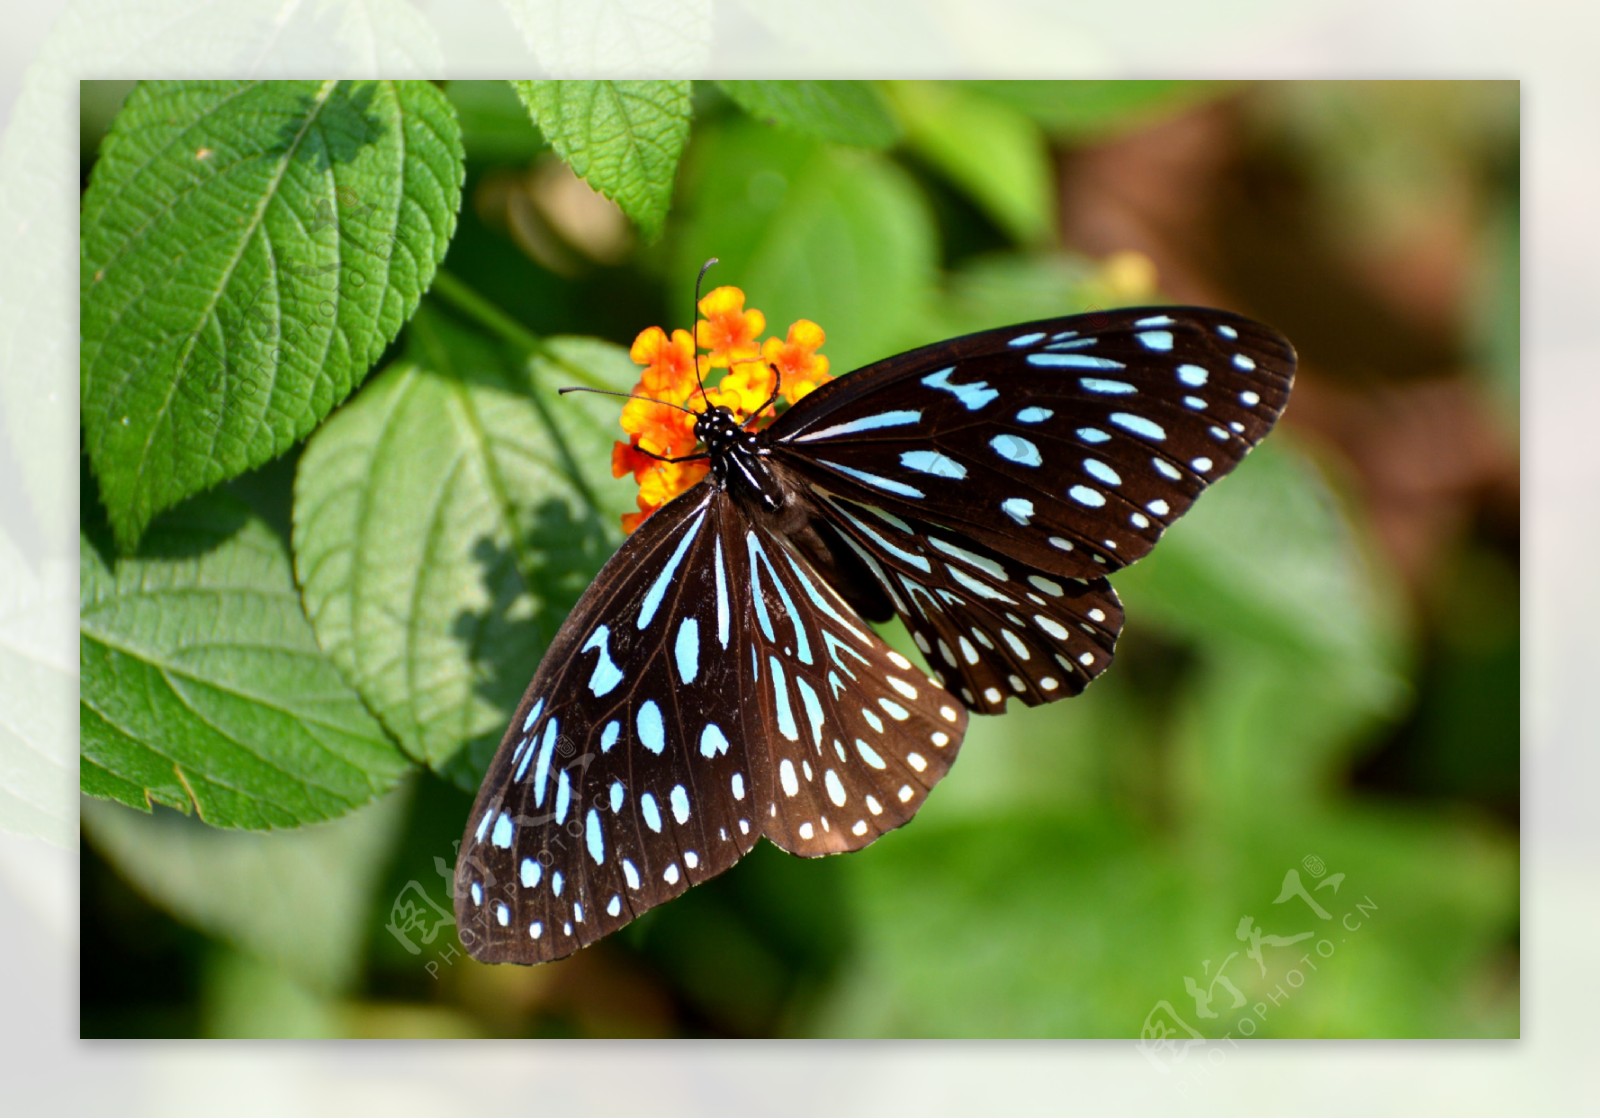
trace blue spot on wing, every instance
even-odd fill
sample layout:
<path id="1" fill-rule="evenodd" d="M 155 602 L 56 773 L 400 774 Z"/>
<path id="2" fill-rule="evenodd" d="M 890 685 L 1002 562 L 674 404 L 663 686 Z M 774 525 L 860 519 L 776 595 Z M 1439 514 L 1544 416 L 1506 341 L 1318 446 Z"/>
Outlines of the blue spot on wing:
<path id="1" fill-rule="evenodd" d="M 1124 364 L 1112 359 L 1074 353 L 1035 353 L 1028 355 L 1027 360 L 1030 364 L 1041 367 L 1054 367 L 1111 370 L 1119 370 L 1125 368 Z"/>
<path id="2" fill-rule="evenodd" d="M 543 697 L 532 705 L 523 724 L 523 731 L 529 730 L 542 711 L 544 704 Z"/>
<path id="3" fill-rule="evenodd" d="M 675 656 L 680 678 L 685 684 L 693 682 L 698 674 L 699 660 L 699 640 L 698 621 L 691 617 L 683 620 L 680 625 L 675 645 Z"/>
<path id="4" fill-rule="evenodd" d="M 702 732 L 700 740 L 700 752 L 703 757 L 710 758 L 726 753 L 729 747 L 729 742 L 719 726 L 714 723 L 708 723 Z"/>
<path id="5" fill-rule="evenodd" d="M 1085 471 L 1105 484 L 1115 486 L 1120 485 L 1122 480 L 1119 474 L 1107 464 L 1094 459 L 1086 459 L 1083 464 Z"/>
<path id="6" fill-rule="evenodd" d="M 779 729 L 783 736 L 792 741 L 798 741 L 799 733 L 790 700 L 783 666 L 776 656 L 769 656 L 769 667 Z"/>
<path id="7" fill-rule="evenodd" d="M 597 810 L 592 808 L 587 811 L 585 833 L 587 850 L 594 862 L 598 865 L 604 862 L 604 845 L 599 815 Z"/>
<path id="8" fill-rule="evenodd" d="M 752 578 L 752 594 L 756 604 L 764 635 L 770 641 L 775 640 L 767 612 L 761 584 L 761 569 L 765 568 L 767 577 L 775 588 L 784 606 L 783 616 L 789 620 L 795 635 L 795 654 L 803 664 L 813 663 L 810 641 L 801 615 L 796 609 L 787 589 L 757 538 L 756 533 L 748 533 L 748 548 Z"/>
<path id="9" fill-rule="evenodd" d="M 1108 417 L 1110 422 L 1132 433 L 1154 441 L 1164 441 L 1166 437 L 1165 429 L 1158 424 L 1143 417 L 1129 413 L 1117 412 Z"/>
<path id="10" fill-rule="evenodd" d="M 918 410 L 894 410 L 867 416 L 828 427 L 817 431 L 804 433 L 794 437 L 795 441 L 812 441 L 886 428 L 914 424 L 920 421 L 922 412 Z"/>
<path id="11" fill-rule="evenodd" d="M 969 384 L 954 384 L 950 379 L 956 368 L 952 366 L 922 378 L 922 384 L 951 393 L 970 411 L 977 411 L 999 396 L 998 391 L 991 388 L 986 382 L 980 381 Z M 1030 355 L 1029 361 L 1041 355 Z"/>
<path id="12" fill-rule="evenodd" d="M 665 745 L 665 728 L 660 706 L 653 700 L 647 700 L 639 709 L 636 719 L 636 724 L 641 743 L 654 754 L 662 755 Z"/>
<path id="13" fill-rule="evenodd" d="M 571 791 L 571 785 L 568 769 L 563 768 L 558 774 L 557 791 L 555 806 L 556 823 L 564 823 L 570 805 Z"/>
<path id="14" fill-rule="evenodd" d="M 678 545 L 645 597 L 637 621 L 637 628 L 641 630 L 647 628 L 659 608 L 667 588 L 670 584 L 690 545 L 697 536 L 705 515 L 703 509 L 688 527 Z"/>
<path id="15" fill-rule="evenodd" d="M 623 674 L 611 658 L 609 647 L 609 627 L 600 624 L 579 652 L 587 652 L 598 648 L 599 656 L 589 682 L 589 687 L 594 696 L 601 697 L 613 690 L 623 679 Z"/>
<path id="16" fill-rule="evenodd" d="M 559 720 L 553 716 L 547 723 L 541 744 L 538 752 L 533 781 L 535 788 L 535 804 L 542 807 L 551 763 L 558 734 Z"/>
<path id="17" fill-rule="evenodd" d="M 1008 433 L 1002 433 L 993 437 L 990 442 L 992 449 L 1003 458 L 1020 465 L 1035 467 L 1042 465 L 1043 460 L 1038 447 L 1031 440 Z"/>
<path id="18" fill-rule="evenodd" d="M 830 461 L 818 459 L 818 462 L 866 484 L 887 492 L 916 499 L 921 499 L 926 496 L 922 491 L 903 483 Z"/>
<path id="19" fill-rule="evenodd" d="M 1080 379 L 1080 384 L 1085 390 L 1099 394 L 1120 395 L 1126 395 L 1136 393 L 1136 388 L 1131 384 L 1120 381 L 1086 377 Z"/>
<path id="20" fill-rule="evenodd" d="M 926 474 L 958 480 L 966 477 L 967 473 L 966 468 L 956 461 L 936 450 L 915 450 L 903 452 L 900 458 L 901 464 L 908 468 Z"/>
<path id="21" fill-rule="evenodd" d="M 1006 498 L 1001 503 L 1001 508 L 1010 517 L 1019 524 L 1028 525 L 1034 513 L 1034 503 L 1029 499 L 1017 497 Z"/>

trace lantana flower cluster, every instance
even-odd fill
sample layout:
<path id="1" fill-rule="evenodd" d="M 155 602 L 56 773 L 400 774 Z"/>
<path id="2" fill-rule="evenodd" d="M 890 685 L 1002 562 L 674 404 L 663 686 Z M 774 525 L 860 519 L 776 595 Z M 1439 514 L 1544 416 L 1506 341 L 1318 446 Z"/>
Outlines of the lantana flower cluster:
<path id="1" fill-rule="evenodd" d="M 745 294 L 737 287 L 722 285 L 703 297 L 696 306 L 703 318 L 696 323 L 694 336 L 681 329 L 668 333 L 652 325 L 637 336 L 629 356 L 644 369 L 631 400 L 622 408 L 621 425 L 629 438 L 613 445 L 612 472 L 618 478 L 631 473 L 639 485 L 638 512 L 622 516 L 624 530 L 630 534 L 652 513 L 701 480 L 709 471 L 708 459 L 668 464 L 650 456 L 681 457 L 696 453 L 695 416 L 671 404 L 702 412 L 706 406 L 727 406 L 741 422 L 759 428 L 829 379 L 829 358 L 818 353 L 826 338 L 818 324 L 801 318 L 790 326 L 785 338 L 760 338 L 767 324 L 762 311 L 745 308 Z M 775 386 L 782 392 L 769 406 Z M 705 400 L 701 399 L 700 381 L 705 381 Z"/>

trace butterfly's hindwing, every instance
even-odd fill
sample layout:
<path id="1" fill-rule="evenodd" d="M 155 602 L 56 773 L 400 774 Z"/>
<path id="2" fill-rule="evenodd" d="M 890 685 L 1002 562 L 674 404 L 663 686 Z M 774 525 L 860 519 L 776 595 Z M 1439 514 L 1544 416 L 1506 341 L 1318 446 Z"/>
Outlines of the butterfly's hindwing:
<path id="1" fill-rule="evenodd" d="M 749 666 L 750 696 L 768 729 L 775 788 L 764 834 L 795 855 L 818 855 L 856 849 L 909 820 L 953 762 L 966 728 L 967 713 L 958 701 L 901 654 L 888 646 L 848 605 L 844 598 L 793 548 L 756 522 L 743 524 L 756 639 Z"/>
<path id="2" fill-rule="evenodd" d="M 1108 581 L 1046 574 L 940 527 L 902 518 L 877 507 L 819 489 L 820 504 L 888 596 L 923 654 L 947 688 L 972 709 L 986 714 L 1002 711 L 1010 697 L 1034 706 L 1075 695 L 1109 666 L 1123 618 L 1120 602 Z"/>

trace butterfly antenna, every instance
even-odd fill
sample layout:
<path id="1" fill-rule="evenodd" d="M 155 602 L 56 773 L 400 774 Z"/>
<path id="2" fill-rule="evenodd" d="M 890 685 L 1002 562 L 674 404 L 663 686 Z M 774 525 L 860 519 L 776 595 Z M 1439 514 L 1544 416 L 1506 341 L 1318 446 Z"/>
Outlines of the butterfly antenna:
<path id="1" fill-rule="evenodd" d="M 696 328 L 699 315 L 700 290 L 704 277 L 711 267 L 719 263 L 718 258 L 712 257 L 705 261 L 696 279 L 694 304 L 690 320 L 691 326 L 691 337 L 694 341 L 697 332 Z M 696 340 L 692 357 L 700 393 L 705 406 L 709 411 L 710 406 L 698 362 L 698 344 Z"/>
<path id="2" fill-rule="evenodd" d="M 635 400 L 642 400 L 655 404 L 671 407 L 691 415 L 699 415 L 691 409 L 668 401 L 660 400 L 650 397 L 582 386 L 570 386 L 557 389 L 558 394 L 564 394 L 576 392 L 588 392 Z"/>

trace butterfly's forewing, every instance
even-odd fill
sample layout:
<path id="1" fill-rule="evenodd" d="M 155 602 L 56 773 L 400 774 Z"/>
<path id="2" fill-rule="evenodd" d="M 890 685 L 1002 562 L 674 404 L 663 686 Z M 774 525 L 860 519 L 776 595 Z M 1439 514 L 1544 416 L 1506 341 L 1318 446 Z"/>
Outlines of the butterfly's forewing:
<path id="1" fill-rule="evenodd" d="M 767 432 L 774 455 L 807 483 L 947 530 L 1044 573 L 1094 579 L 1142 557 L 1208 484 L 1230 471 L 1270 430 L 1288 399 L 1296 359 L 1292 347 L 1275 331 L 1237 315 L 1208 309 L 1172 307 L 1099 312 L 974 334 L 896 356 L 831 382 L 780 417 Z"/>
<path id="2" fill-rule="evenodd" d="M 967 722 L 960 704 L 883 643 L 805 559 L 721 492 L 704 482 L 648 519 L 601 572 L 564 624 L 534 677 L 491 766 L 467 825 L 455 881 L 458 932 L 479 960 L 533 963 L 563 957 L 733 864 L 763 834 L 789 851 L 809 855 L 854 849 L 909 819 L 954 758 Z"/>
<path id="3" fill-rule="evenodd" d="M 1049 320 L 960 338 L 889 359 L 828 384 L 781 417 L 765 434 L 790 488 L 808 492 L 881 584 L 927 657 L 952 691 L 974 710 L 998 713 L 1012 695 L 1033 705 L 1075 694 L 1109 665 L 1122 618 L 1120 604 L 1103 575 L 1142 557 L 1210 482 L 1227 473 L 1267 434 L 1288 400 L 1295 360 L 1289 343 L 1267 327 L 1225 312 L 1185 308 L 1150 308 Z"/>

